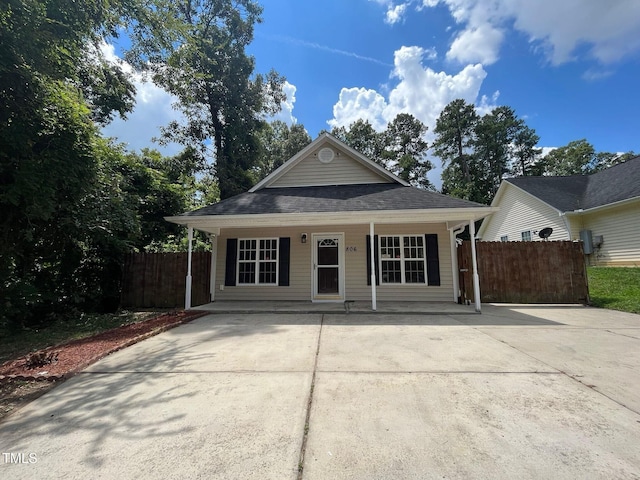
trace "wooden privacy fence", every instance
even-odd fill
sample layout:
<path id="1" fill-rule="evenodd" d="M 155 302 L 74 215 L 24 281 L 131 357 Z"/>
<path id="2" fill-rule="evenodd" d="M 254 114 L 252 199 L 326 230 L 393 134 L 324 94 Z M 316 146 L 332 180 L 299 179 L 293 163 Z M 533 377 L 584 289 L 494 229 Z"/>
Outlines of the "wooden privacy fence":
<path id="1" fill-rule="evenodd" d="M 165 308 L 184 307 L 187 267 L 187 253 L 134 253 L 126 256 L 124 268 L 123 287 L 121 297 L 121 306 L 131 308 Z M 192 252 L 192 305 L 196 306 L 210 302 L 210 286 L 211 252 Z"/>
<path id="2" fill-rule="evenodd" d="M 541 242 L 477 242 L 477 258 L 482 302 L 527 303 L 588 303 L 588 287 L 582 243 L 567 241 Z M 471 245 L 467 240 L 458 249 L 461 294 L 463 299 L 473 300 Z"/>

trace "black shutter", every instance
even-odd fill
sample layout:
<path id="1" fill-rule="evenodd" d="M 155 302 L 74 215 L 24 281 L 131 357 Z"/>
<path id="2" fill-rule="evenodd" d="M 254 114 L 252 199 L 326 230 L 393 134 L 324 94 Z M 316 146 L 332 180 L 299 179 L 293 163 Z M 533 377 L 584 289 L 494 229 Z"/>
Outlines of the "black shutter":
<path id="1" fill-rule="evenodd" d="M 290 286 L 290 237 L 281 237 L 279 240 L 279 267 L 279 286 Z"/>
<path id="2" fill-rule="evenodd" d="M 238 239 L 234 238 L 228 238 L 227 243 L 225 271 L 225 286 L 236 286 L 236 269 L 237 253 Z"/>
<path id="3" fill-rule="evenodd" d="M 367 285 L 371 286 L 371 256 L 370 235 L 366 235 L 366 250 L 367 272 Z M 376 285 L 380 285 L 379 267 L 378 254 L 378 235 L 374 235 L 374 259 L 375 265 Z"/>
<path id="4" fill-rule="evenodd" d="M 438 253 L 438 238 L 437 234 L 425 234 L 426 245 L 426 253 L 427 271 L 428 285 L 433 286 L 440 286 L 441 282 L 440 281 L 439 258 Z"/>

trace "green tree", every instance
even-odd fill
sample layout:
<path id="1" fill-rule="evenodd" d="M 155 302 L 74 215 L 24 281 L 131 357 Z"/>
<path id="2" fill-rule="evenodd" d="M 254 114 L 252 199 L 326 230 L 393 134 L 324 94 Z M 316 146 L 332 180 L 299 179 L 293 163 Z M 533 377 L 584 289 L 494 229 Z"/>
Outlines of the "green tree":
<path id="1" fill-rule="evenodd" d="M 436 137 L 432 146 L 435 155 L 441 159 L 444 167 L 452 166 L 448 178 L 450 183 L 443 183 L 443 187 L 451 189 L 455 183 L 454 189 L 464 195 L 468 195 L 468 185 L 472 181 L 470 170 L 471 155 L 475 139 L 475 130 L 478 120 L 474 105 L 467 104 L 463 99 L 456 99 L 448 104 L 443 110 L 436 121 L 436 126 L 434 130 Z M 454 175 L 453 171 L 459 171 L 458 175 Z M 452 165 L 457 164 L 457 168 Z"/>
<path id="2" fill-rule="evenodd" d="M 82 302 L 86 290 L 77 290 L 77 270 L 86 258 L 86 245 L 100 219 L 86 220 L 90 208 L 89 195 L 100 176 L 100 164 L 97 153 L 98 134 L 94 122 L 106 123 L 115 112 L 124 115 L 133 105 L 133 87 L 119 68 L 106 62 L 99 50 L 104 36 L 115 35 L 119 26 L 137 14 L 136 0 L 121 2 L 79 2 L 72 0 L 7 0 L 0 5 L 0 142 L 0 208 L 3 212 L 0 222 L 0 284 L 2 288 L 0 321 L 27 322 L 34 318 L 46 322 L 48 314 L 55 314 Z"/>
<path id="3" fill-rule="evenodd" d="M 543 158 L 544 170 L 544 174 L 557 176 L 580 175 L 592 173 L 596 170 L 596 153 L 594 147 L 585 139 L 571 141 L 566 145 L 555 149 L 551 151 Z"/>
<path id="4" fill-rule="evenodd" d="M 133 47 L 128 57 L 139 67 L 150 70 L 154 82 L 178 98 L 178 106 L 187 119 L 184 125 L 173 122 L 163 129 L 162 136 L 165 141 L 174 141 L 197 149 L 204 158 L 209 158 L 209 140 L 213 140 L 213 153 L 221 199 L 246 191 L 253 183 L 252 171 L 259 157 L 260 143 L 257 135 L 264 122 L 264 115 L 276 113 L 285 97 L 282 88 L 284 78 L 273 71 L 266 75 L 254 75 L 254 59 L 244 51 L 252 40 L 254 24 L 261 21 L 262 8 L 253 0 L 152 0 L 150 9 L 153 13 L 152 24 L 164 25 L 163 31 L 151 31 L 143 24 L 132 30 Z"/>
<path id="5" fill-rule="evenodd" d="M 434 189 L 427 177 L 427 173 L 434 167 L 426 157 L 428 145 L 424 138 L 428 128 L 422 122 L 410 114 L 400 113 L 388 125 L 383 135 L 385 146 L 383 156 L 389 168 L 401 178 L 415 186 L 423 188 Z"/>
<path id="6" fill-rule="evenodd" d="M 621 155 L 616 153 L 606 152 L 596 152 L 595 148 L 585 139 L 570 141 L 567 145 L 555 149 L 548 153 L 540 162 L 539 171 L 540 174 L 561 176 L 576 175 L 587 175 L 605 169 L 634 157 L 637 154 L 630 152 Z"/>
<path id="7" fill-rule="evenodd" d="M 512 169 L 512 174 L 523 176 L 535 174 L 535 164 L 539 159 L 542 149 L 536 147 L 540 139 L 534 130 L 527 126 L 522 122 L 515 133 L 513 140 L 512 149 L 514 157 L 514 162 Z"/>
<path id="8" fill-rule="evenodd" d="M 344 127 L 334 127 L 331 133 L 355 150 L 369 158 L 413 185 L 423 188 L 433 188 L 427 177 L 427 173 L 434 167 L 426 157 L 428 145 L 424 139 L 427 128 L 424 124 L 412 115 L 405 113 L 399 113 L 387 126 L 383 132 L 376 132 L 368 121 L 360 119 L 350 125 L 348 129 Z"/>
<path id="9" fill-rule="evenodd" d="M 260 180 L 268 175 L 313 141 L 302 124 L 294 124 L 290 127 L 284 122 L 277 120 L 270 123 L 265 124 L 259 133 L 259 138 L 261 146 L 260 157 L 255 168 L 256 176 L 256 180 Z"/>
<path id="10" fill-rule="evenodd" d="M 387 166 L 387 160 L 383 155 L 385 148 L 385 138 L 383 133 L 376 132 L 371 124 L 368 120 L 359 119 L 350 125 L 348 129 L 344 127 L 333 127 L 331 134 L 371 160 L 386 168 Z"/>

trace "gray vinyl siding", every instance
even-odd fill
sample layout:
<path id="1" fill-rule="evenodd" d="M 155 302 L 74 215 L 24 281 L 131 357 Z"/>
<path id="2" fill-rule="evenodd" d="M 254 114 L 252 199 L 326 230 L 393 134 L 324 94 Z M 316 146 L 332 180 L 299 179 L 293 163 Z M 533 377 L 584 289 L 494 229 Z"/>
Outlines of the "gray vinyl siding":
<path id="1" fill-rule="evenodd" d="M 345 263 L 345 296 L 346 300 L 371 301 L 371 286 L 367 285 L 366 237 L 369 233 L 369 224 L 363 225 L 266 228 L 252 229 L 223 229 L 218 241 L 215 300 L 266 300 L 283 301 L 287 300 L 312 301 L 312 234 L 344 233 Z M 227 238 L 262 238 L 265 237 L 291 237 L 290 264 L 290 287 L 270 286 L 225 286 L 223 291 L 219 286 L 224 284 Z M 435 302 L 452 301 L 453 291 L 449 233 L 444 224 L 381 225 L 375 225 L 375 235 L 430 234 L 438 234 L 438 243 L 441 286 L 415 285 L 377 285 L 377 297 L 379 301 L 431 301 Z M 301 233 L 306 233 L 308 237 L 307 243 L 301 244 Z"/>
<path id="2" fill-rule="evenodd" d="M 484 220 L 489 223 L 485 226 L 481 241 L 500 241 L 502 236 L 508 236 L 508 241 L 522 241 L 521 232 L 540 230 L 549 226 L 554 230 L 549 240 L 570 240 L 570 235 L 563 220 L 558 211 L 527 193 L 511 185 L 507 184 L 504 192 L 497 205 L 501 209 Z M 532 235 L 532 240 L 542 240 L 536 235 Z"/>
<path id="3" fill-rule="evenodd" d="M 330 163 L 324 164 L 317 159 L 317 151 L 303 159 L 269 186 L 270 188 L 327 185 L 361 184 L 380 183 L 390 183 L 390 181 L 379 175 L 375 171 L 341 152 L 339 156 L 335 157 Z"/>

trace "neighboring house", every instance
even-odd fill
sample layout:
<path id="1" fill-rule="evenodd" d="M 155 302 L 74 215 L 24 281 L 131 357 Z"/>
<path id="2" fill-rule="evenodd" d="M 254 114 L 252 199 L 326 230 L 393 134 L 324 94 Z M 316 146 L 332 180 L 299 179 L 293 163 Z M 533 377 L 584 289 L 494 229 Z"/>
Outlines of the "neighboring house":
<path id="1" fill-rule="evenodd" d="M 486 241 L 504 241 L 541 240 L 538 233 L 547 226 L 554 230 L 549 240 L 582 240 L 591 265 L 614 266 L 627 266 L 640 265 L 640 155 L 625 162 L 588 176 L 546 177 L 521 177 L 504 179 L 492 203 L 499 211 L 483 221 L 476 238 Z"/>
<path id="2" fill-rule="evenodd" d="M 327 133 L 323 133 L 313 142 L 247 192 L 194 211 L 171 217 L 166 220 L 211 234 L 213 247 L 211 289 L 211 300 L 288 300 L 322 302 L 371 301 L 374 310 L 378 301 L 454 301 L 458 296 L 455 232 L 490 214 L 495 208 L 415 188 Z M 191 304 L 187 294 L 187 309 Z"/>

